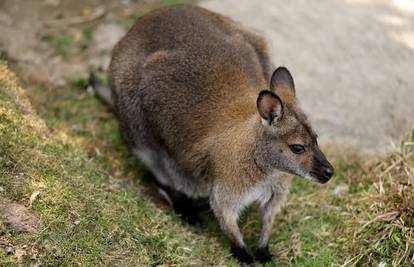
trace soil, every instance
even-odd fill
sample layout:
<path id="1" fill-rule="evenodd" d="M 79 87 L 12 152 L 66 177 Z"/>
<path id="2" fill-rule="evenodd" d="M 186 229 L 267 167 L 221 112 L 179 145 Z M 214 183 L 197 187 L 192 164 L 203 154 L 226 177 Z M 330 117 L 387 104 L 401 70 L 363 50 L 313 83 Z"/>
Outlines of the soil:
<path id="1" fill-rule="evenodd" d="M 39 219 L 34 215 L 33 215 L 31 211 L 24 206 L 20 204 L 5 200 L 6 199 L 1 199 L 0 210 L 0 220 L 17 231 L 22 232 L 36 232 L 38 228 L 39 228 L 41 224 Z"/>

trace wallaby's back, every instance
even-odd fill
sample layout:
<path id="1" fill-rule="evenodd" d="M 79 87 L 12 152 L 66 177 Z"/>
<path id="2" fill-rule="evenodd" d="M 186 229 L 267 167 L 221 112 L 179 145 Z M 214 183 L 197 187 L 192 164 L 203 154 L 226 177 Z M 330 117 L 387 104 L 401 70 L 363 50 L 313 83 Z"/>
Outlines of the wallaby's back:
<path id="1" fill-rule="evenodd" d="M 271 68 L 267 54 L 265 41 L 254 34 L 245 31 L 229 19 L 195 6 L 183 5 L 170 8 L 161 9 L 142 17 L 114 49 L 109 75 L 117 110 L 120 116 L 122 130 L 131 132 L 132 128 L 142 127 L 143 123 L 136 125 L 131 122 L 140 118 L 145 121 L 145 131 L 152 131 L 152 135 L 163 143 L 171 153 L 187 150 L 214 127 L 230 121 L 232 123 L 256 112 L 255 103 L 258 92 L 267 86 L 271 73 Z M 125 136 L 129 139 L 134 139 L 134 136 Z M 240 105 L 240 101 L 245 101 L 244 105 Z M 128 119 L 128 123 L 121 122 Z"/>

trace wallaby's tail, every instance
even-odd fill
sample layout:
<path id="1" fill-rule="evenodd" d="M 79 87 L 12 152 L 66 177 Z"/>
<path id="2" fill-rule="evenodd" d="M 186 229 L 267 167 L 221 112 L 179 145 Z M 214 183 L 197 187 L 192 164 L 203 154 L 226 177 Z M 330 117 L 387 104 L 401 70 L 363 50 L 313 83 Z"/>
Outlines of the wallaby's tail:
<path id="1" fill-rule="evenodd" d="M 111 108 L 113 109 L 114 108 L 114 104 L 111 91 L 109 87 L 102 84 L 102 83 L 94 71 L 91 71 L 89 79 L 90 79 L 90 83 L 92 87 L 95 94 L 106 104 Z"/>

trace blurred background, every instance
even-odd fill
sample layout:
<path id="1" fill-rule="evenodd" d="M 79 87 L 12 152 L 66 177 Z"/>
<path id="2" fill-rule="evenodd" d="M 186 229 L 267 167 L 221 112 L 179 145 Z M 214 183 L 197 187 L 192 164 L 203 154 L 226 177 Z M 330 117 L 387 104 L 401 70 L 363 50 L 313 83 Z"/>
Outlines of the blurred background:
<path id="1" fill-rule="evenodd" d="M 196 3 L 211 10 L 227 15 L 266 37 L 270 44 L 274 64 L 287 66 L 292 72 L 297 84 L 299 98 L 319 133 L 322 143 L 344 147 L 346 151 L 365 154 L 384 153 L 400 143 L 404 135 L 414 123 L 414 107 L 410 100 L 414 98 L 414 2 L 410 0 L 367 0 L 305 1 L 281 1 L 265 0 L 261 2 L 228 0 L 224 1 L 204 0 Z M 25 79 L 46 82 L 56 86 L 63 86 L 71 80 L 86 76 L 92 66 L 105 70 L 109 63 L 111 49 L 140 16 L 154 8 L 190 1 L 156 0 L 89 1 L 49 0 L 26 1 L 22 0 L 3 0 L 0 4 L 0 52 L 2 57 L 18 68 Z"/>

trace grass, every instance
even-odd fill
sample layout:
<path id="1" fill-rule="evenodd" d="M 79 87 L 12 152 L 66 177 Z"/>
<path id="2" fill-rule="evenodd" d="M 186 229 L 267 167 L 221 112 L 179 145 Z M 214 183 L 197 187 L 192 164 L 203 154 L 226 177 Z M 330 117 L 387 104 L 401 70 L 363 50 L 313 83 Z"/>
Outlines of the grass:
<path id="1" fill-rule="evenodd" d="M 68 35 L 54 35 L 50 34 L 45 37 L 45 39 L 54 49 L 55 54 L 60 56 L 65 60 L 66 60 L 71 56 L 70 49 L 71 45 L 73 44 L 73 40 L 72 36 Z"/>
<path id="2" fill-rule="evenodd" d="M 43 39 L 51 46 L 52 50 L 56 56 L 60 56 L 64 61 L 69 61 L 75 55 L 87 50 L 91 43 L 93 37 L 93 33 L 94 29 L 91 27 L 87 27 L 83 29 L 83 30 L 80 38 L 76 39 L 73 35 L 68 33 L 66 34 L 47 34 Z"/>
<path id="3" fill-rule="evenodd" d="M 57 89 L 35 84 L 24 91 L 18 86 L 14 76 L 3 63 L 0 67 L 0 189 L 0 197 L 29 207 L 30 197 L 39 192 L 30 210 L 41 222 L 42 228 L 36 233 L 18 232 L 5 223 L 0 223 L 0 259 L 0 265 L 13 265 L 17 262 L 26 264 L 59 265 L 109 265 L 142 266 L 164 264 L 176 264 L 184 266 L 238 265 L 228 254 L 228 242 L 210 213 L 203 214 L 208 228 L 201 234 L 182 222 L 157 195 L 149 184 L 145 182 L 145 171 L 126 150 L 119 135 L 115 118 L 96 98 L 80 88 L 86 85 L 84 79 L 80 78 L 67 88 Z M 320 186 L 296 177 L 288 204 L 277 217 L 269 249 L 278 256 L 274 263 L 268 266 L 373 266 L 383 263 L 393 266 L 413 266 L 414 248 L 413 202 L 414 192 L 414 133 L 410 134 L 400 151 L 382 160 L 371 162 L 348 158 L 337 158 L 335 164 L 337 171 L 336 177 L 328 185 Z M 260 226 L 256 210 L 253 206 L 242 217 L 241 228 L 250 247 L 257 242 Z M 7 246 L 24 252 L 22 256 L 6 255 Z M 334 193 L 340 187 L 345 188 L 343 193 Z M 30 103 L 25 94 L 30 95 Z"/>
<path id="4" fill-rule="evenodd" d="M 178 4 L 182 4 L 188 2 L 188 0 L 162 0 L 163 5 L 165 6 L 169 6 Z"/>
<path id="5" fill-rule="evenodd" d="M 143 7 L 138 10 L 140 11 L 131 14 L 126 18 L 122 19 L 119 23 L 122 27 L 128 30 L 135 24 L 137 20 L 145 14 L 151 11 L 152 10 L 162 7 L 167 7 L 180 4 L 193 3 L 194 3 L 194 1 L 186 0 L 156 0 L 151 4 Z"/>
<path id="6" fill-rule="evenodd" d="M 386 260 L 383 260 L 393 266 L 410 265 L 414 265 L 414 164 L 414 130 L 407 137 L 399 152 L 393 154 L 384 161 L 378 163 L 371 168 L 371 172 L 366 176 L 366 180 L 371 181 L 372 185 L 366 193 L 362 196 L 370 205 L 365 208 L 363 215 L 364 219 L 360 221 L 363 225 L 353 233 L 355 250 L 363 259 L 370 263 L 375 263 L 378 258 Z"/>

